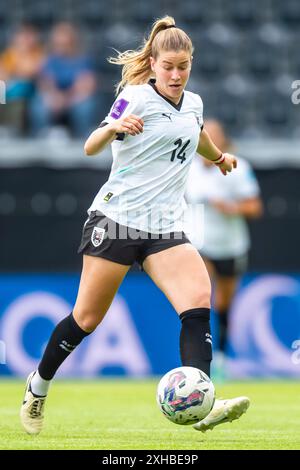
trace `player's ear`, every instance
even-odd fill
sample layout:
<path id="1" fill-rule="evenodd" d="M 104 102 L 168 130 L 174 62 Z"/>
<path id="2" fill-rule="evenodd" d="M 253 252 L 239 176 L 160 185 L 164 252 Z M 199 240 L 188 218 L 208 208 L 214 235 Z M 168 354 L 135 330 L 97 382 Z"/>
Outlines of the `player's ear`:
<path id="1" fill-rule="evenodd" d="M 155 72 L 155 68 L 154 67 L 155 63 L 155 59 L 154 58 L 150 56 L 150 63 L 151 69 L 154 73 Z"/>

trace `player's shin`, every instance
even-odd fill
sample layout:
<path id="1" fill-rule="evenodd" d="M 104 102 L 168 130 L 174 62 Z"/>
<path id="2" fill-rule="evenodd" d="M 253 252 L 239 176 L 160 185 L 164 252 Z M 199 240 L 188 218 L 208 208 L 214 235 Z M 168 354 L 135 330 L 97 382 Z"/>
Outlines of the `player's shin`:
<path id="1" fill-rule="evenodd" d="M 51 336 L 41 361 L 38 368 L 39 375 L 45 380 L 51 380 L 60 366 L 69 355 L 81 342 L 89 333 L 81 329 L 75 320 L 72 313 L 68 317 L 64 318 L 55 328 Z"/>
<path id="2" fill-rule="evenodd" d="M 194 308 L 180 313 L 180 318 L 182 325 L 180 336 L 180 350 L 182 365 L 195 367 L 201 370 L 210 376 L 210 365 L 212 358 L 212 340 L 210 326 L 210 308 Z"/>

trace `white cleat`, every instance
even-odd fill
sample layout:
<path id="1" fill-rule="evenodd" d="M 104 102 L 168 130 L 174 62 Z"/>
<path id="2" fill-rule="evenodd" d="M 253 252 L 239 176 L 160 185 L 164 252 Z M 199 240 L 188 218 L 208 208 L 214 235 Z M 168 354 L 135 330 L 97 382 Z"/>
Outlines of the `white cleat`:
<path id="1" fill-rule="evenodd" d="M 211 430 L 216 426 L 220 424 L 227 423 L 240 418 L 242 414 L 246 412 L 250 404 L 250 401 L 248 397 L 238 397 L 233 399 L 223 400 L 216 400 L 212 410 L 204 419 L 193 425 L 193 429 L 200 431 L 205 432 L 210 429 Z"/>
<path id="2" fill-rule="evenodd" d="M 35 371 L 28 376 L 26 386 L 24 398 L 23 403 L 21 407 L 20 414 L 21 423 L 23 427 L 28 434 L 38 434 L 42 430 L 43 422 L 44 417 L 43 412 L 46 397 L 40 397 L 33 394 L 30 387 L 30 383 Z"/>

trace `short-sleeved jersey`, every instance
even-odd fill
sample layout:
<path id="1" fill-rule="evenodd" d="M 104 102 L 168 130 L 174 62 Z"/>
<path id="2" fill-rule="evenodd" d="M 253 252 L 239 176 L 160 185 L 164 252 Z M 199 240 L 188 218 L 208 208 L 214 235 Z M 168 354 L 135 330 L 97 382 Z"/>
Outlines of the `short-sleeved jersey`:
<path id="1" fill-rule="evenodd" d="M 183 213 L 186 206 L 184 199 L 184 194 L 189 168 L 198 145 L 200 134 L 203 124 L 203 105 L 200 96 L 185 90 L 177 106 L 160 94 L 153 83 L 127 86 L 118 97 L 102 124 L 109 123 L 133 113 L 144 120 L 144 131 L 136 136 L 121 133 L 112 143 L 113 162 L 109 179 L 101 188 L 88 211 L 99 210 L 108 217 L 122 225 L 152 233 L 165 233 L 183 230 Z"/>
<path id="2" fill-rule="evenodd" d="M 226 215 L 217 210 L 211 203 L 214 201 L 235 202 L 259 196 L 260 191 L 256 178 L 250 165 L 243 159 L 239 157 L 237 168 L 225 177 L 215 165 L 206 167 L 200 156 L 194 159 L 188 178 L 187 185 L 186 198 L 189 203 L 202 203 L 204 206 L 204 216 L 201 222 L 194 220 L 191 226 L 186 229 L 188 235 L 193 244 L 206 256 L 213 259 L 223 259 L 240 256 L 244 254 L 248 251 L 250 244 L 249 234 L 247 224 L 244 217 L 239 215 Z"/>

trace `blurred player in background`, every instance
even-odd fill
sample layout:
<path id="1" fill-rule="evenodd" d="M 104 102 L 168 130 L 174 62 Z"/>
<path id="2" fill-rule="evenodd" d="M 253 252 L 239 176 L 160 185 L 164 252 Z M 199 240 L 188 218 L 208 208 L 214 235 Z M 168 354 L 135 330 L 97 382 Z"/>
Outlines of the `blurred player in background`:
<path id="1" fill-rule="evenodd" d="M 50 383 L 57 370 L 70 353 L 101 323 L 119 287 L 132 264 L 137 261 L 170 301 L 181 322 L 180 349 L 182 365 L 196 367 L 209 375 L 212 356 L 212 344 L 210 332 L 210 306 L 211 290 L 209 277 L 203 261 L 196 248 L 192 246 L 183 231 L 184 195 L 189 168 L 196 151 L 214 163 L 224 175 L 236 168 L 236 158 L 229 154 L 223 154 L 210 138 L 203 125 L 203 105 L 200 96 L 185 90 L 192 66 L 193 45 L 186 33 L 176 26 L 173 18 L 168 16 L 155 22 L 149 36 L 140 49 L 121 53 L 113 62 L 123 66 L 122 77 L 118 89 L 123 89 L 103 122 L 89 137 L 84 145 L 86 154 L 92 156 L 101 152 L 108 144 L 112 143 L 113 163 L 109 178 L 99 191 L 88 211 L 89 217 L 84 226 L 82 240 L 79 250 L 83 255 L 83 267 L 77 299 L 72 313 L 58 324 L 53 332 L 37 370 L 28 375 L 24 402 L 21 409 L 21 422 L 27 433 L 36 434 L 42 430 L 44 404 Z M 205 419 L 194 425 L 195 429 L 205 431 L 217 425 L 239 418 L 248 408 L 249 400 L 246 396 L 225 400 L 216 400 L 213 408 Z"/>
<path id="2" fill-rule="evenodd" d="M 262 213 L 262 204 L 259 187 L 249 163 L 239 157 L 237 169 L 227 178 L 223 178 L 218 168 L 206 159 L 194 158 L 189 175 L 186 196 L 189 203 L 204 203 L 204 222 L 203 231 L 196 233 L 197 228 L 191 230 L 190 239 L 200 252 L 204 260 L 213 285 L 214 308 L 218 314 L 219 324 L 218 352 L 214 354 L 214 376 L 220 378 L 226 375 L 226 366 L 225 359 L 228 334 L 229 314 L 230 306 L 234 296 L 240 276 L 246 271 L 250 244 L 250 238 L 247 220 L 260 217 Z M 227 137 L 221 124 L 214 120 L 207 120 L 204 127 L 218 147 L 224 152 L 231 151 L 231 144 Z"/>

